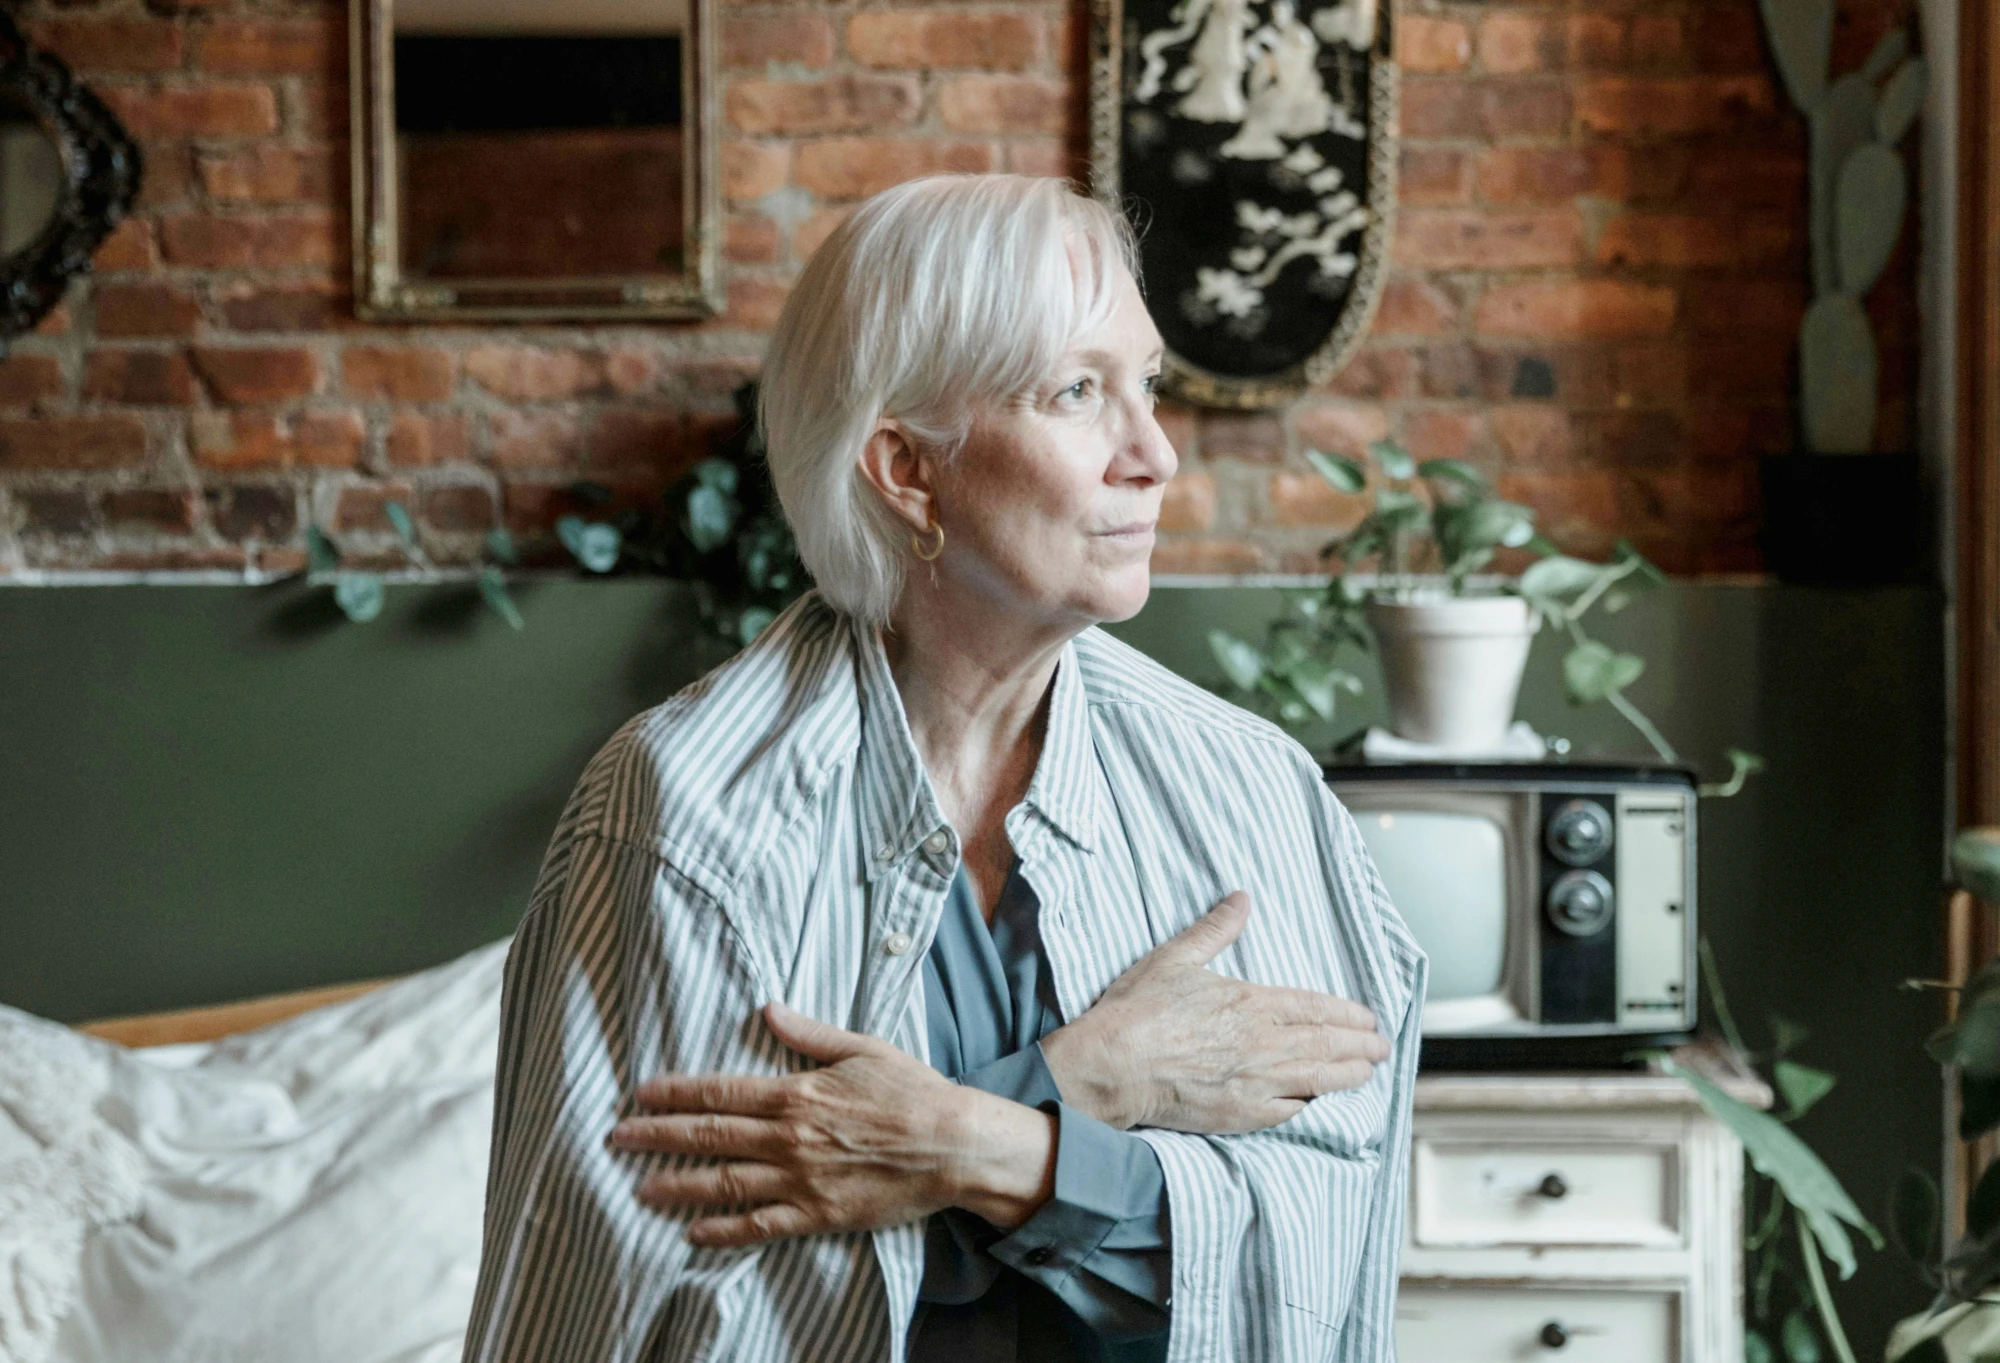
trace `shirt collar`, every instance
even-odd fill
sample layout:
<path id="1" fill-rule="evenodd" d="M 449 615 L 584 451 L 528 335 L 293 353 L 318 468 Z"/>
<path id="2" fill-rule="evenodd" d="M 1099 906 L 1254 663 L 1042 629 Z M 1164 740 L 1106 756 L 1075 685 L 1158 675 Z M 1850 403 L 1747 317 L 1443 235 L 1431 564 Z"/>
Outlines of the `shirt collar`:
<path id="1" fill-rule="evenodd" d="M 857 777 L 858 817 L 868 879 L 872 881 L 903 860 L 935 831 L 948 828 L 913 738 L 878 631 L 854 621 L 861 730 Z M 1057 667 L 1043 749 L 1024 803 L 1064 837 L 1086 851 L 1094 850 L 1097 825 L 1098 774 L 1085 693 L 1073 643 L 1065 647 Z M 956 858 L 956 837 L 948 850 Z"/>

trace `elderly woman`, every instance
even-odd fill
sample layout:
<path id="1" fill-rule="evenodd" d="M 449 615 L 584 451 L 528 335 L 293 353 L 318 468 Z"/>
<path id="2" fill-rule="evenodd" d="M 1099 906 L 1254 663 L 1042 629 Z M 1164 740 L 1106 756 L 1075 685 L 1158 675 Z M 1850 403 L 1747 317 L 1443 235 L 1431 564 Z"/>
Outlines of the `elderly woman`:
<path id="1" fill-rule="evenodd" d="M 1092 628 L 1140 610 L 1161 497 L 1177 461 L 1152 412 L 1162 346 L 1137 291 L 1123 222 L 1055 180 L 991 176 L 917 180 L 868 201 L 815 254 L 779 320 L 768 355 L 761 413 L 775 485 L 818 586 L 735 660 L 621 731 L 590 766 L 563 816 L 509 963 L 484 1258 L 466 1356 L 472 1363 L 893 1360 L 1389 1360 L 1423 959 L 1389 906 L 1353 826 L 1302 749 L 1272 727 L 1204 693 Z"/>

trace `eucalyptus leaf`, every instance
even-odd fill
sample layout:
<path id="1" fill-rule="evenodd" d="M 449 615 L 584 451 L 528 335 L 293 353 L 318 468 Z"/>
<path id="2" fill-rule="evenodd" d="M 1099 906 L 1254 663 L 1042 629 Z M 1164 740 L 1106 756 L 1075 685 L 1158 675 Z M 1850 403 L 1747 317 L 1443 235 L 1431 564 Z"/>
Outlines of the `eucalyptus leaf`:
<path id="1" fill-rule="evenodd" d="M 733 496 L 738 489 L 739 475 L 736 466 L 725 460 L 711 458 L 699 462 L 693 471 L 697 480 L 702 486 L 711 488 L 726 496 Z"/>
<path id="2" fill-rule="evenodd" d="M 1307 448 L 1303 455 L 1326 482 L 1340 492 L 1352 495 L 1363 493 L 1367 484 L 1366 470 L 1359 462 L 1345 455 Z"/>
<path id="3" fill-rule="evenodd" d="M 348 619 L 356 623 L 366 623 L 379 617 L 384 604 L 384 589 L 382 579 L 376 573 L 341 573 L 334 583 L 334 598 L 339 608 Z"/>
<path id="4" fill-rule="evenodd" d="M 1577 645 L 1563 659 L 1563 671 L 1569 694 L 1574 703 L 1585 704 L 1597 702 L 1623 690 L 1638 679 L 1645 670 L 1644 660 L 1635 655 L 1616 652 L 1603 643 L 1593 640 Z"/>
<path id="5" fill-rule="evenodd" d="M 1941 1218 L 1941 1195 L 1936 1181 L 1926 1170 L 1912 1166 L 1903 1170 L 1891 1190 L 1888 1224 L 1891 1241 L 1904 1256 L 1918 1263 L 1929 1263 L 1936 1250 Z"/>
<path id="6" fill-rule="evenodd" d="M 1782 1320 L 1781 1339 L 1787 1363 L 1821 1363 L 1823 1355 L 1818 1335 L 1801 1308 L 1795 1308 Z"/>
<path id="7" fill-rule="evenodd" d="M 1604 566 L 1565 556 L 1557 555 L 1540 559 L 1525 569 L 1518 580 L 1518 591 L 1532 601 L 1553 603 L 1559 608 L 1575 600 L 1599 582 L 1606 572 Z"/>
<path id="8" fill-rule="evenodd" d="M 513 629 L 518 631 L 525 629 L 525 621 L 512 597 L 504 574 L 498 566 L 488 565 L 481 569 L 478 579 L 479 591 L 485 603 Z"/>
<path id="9" fill-rule="evenodd" d="M 1851 1277 L 1856 1266 L 1852 1243 L 1841 1223 L 1857 1229 L 1879 1250 L 1883 1240 L 1817 1155 L 1783 1123 L 1729 1096 L 1706 1077 L 1663 1057 L 1661 1065 L 1687 1082 L 1710 1115 L 1730 1129 L 1741 1142 L 1754 1168 L 1777 1183 L 1787 1200 L 1804 1215 L 1825 1252 L 1844 1279 Z"/>
<path id="10" fill-rule="evenodd" d="M 513 536 L 505 527 L 495 527 L 487 532 L 485 539 L 485 546 L 489 555 L 501 564 L 509 566 L 516 565 L 519 560 L 518 549 Z"/>
<path id="11" fill-rule="evenodd" d="M 1407 481 L 1416 475 L 1416 461 L 1404 446 L 1392 440 L 1382 439 L 1372 442 L 1367 448 L 1387 477 L 1399 481 Z"/>
<path id="12" fill-rule="evenodd" d="M 1885 145 L 1893 147 L 1902 140 L 1920 112 L 1926 96 L 1927 68 L 1922 58 L 1913 58 L 1901 66 L 1883 87 L 1876 110 L 1876 138 Z"/>
<path id="13" fill-rule="evenodd" d="M 2000 905 L 2000 828 L 1983 827 L 1964 830 L 1957 834 L 1951 845 L 1951 863 L 1954 878 L 1957 884 L 1988 904 Z"/>
<path id="14" fill-rule="evenodd" d="M 1323 659 L 1309 657 L 1300 660 L 1288 673 L 1289 681 L 1301 700 L 1323 720 L 1334 719 L 1340 677 L 1344 675 Z"/>
<path id="15" fill-rule="evenodd" d="M 1743 1355 L 1743 1363 L 1777 1363 L 1776 1355 L 1768 1341 L 1756 1329 L 1750 1329 L 1745 1332 Z"/>
<path id="16" fill-rule="evenodd" d="M 1773 1013 L 1770 1018 L 1774 1037 L 1773 1050 L 1775 1055 L 1781 1058 L 1787 1055 L 1810 1038 L 1810 1030 L 1802 1024 L 1782 1015 Z"/>
<path id="17" fill-rule="evenodd" d="M 557 536 L 579 564 L 593 573 L 606 573 L 616 566 L 623 538 L 616 527 L 602 522 L 587 522 L 577 516 L 565 516 L 557 522 Z"/>
<path id="18" fill-rule="evenodd" d="M 337 547 L 322 528 L 316 524 L 310 524 L 307 529 L 308 569 L 313 574 L 331 573 L 339 567 L 340 555 Z"/>
<path id="19" fill-rule="evenodd" d="M 1487 479 L 1480 472 L 1462 461 L 1446 458 L 1436 458 L 1421 462 L 1416 468 L 1417 475 L 1429 481 L 1454 483 L 1475 493 L 1484 494 L 1488 489 Z"/>
<path id="20" fill-rule="evenodd" d="M 1831 1073 L 1787 1060 L 1778 1060 L 1773 1067 L 1773 1075 L 1777 1088 L 1787 1102 L 1786 1121 L 1795 1120 L 1803 1116 L 1835 1087 L 1836 1079 Z"/>
<path id="21" fill-rule="evenodd" d="M 737 634 L 741 643 L 746 646 L 753 642 L 776 618 L 776 613 L 764 607 L 751 607 L 744 610 L 739 617 Z"/>
<path id="22" fill-rule="evenodd" d="M 1976 993 L 1969 987 L 1961 993 L 1957 1014 L 1953 1020 L 1935 1033 L 1926 1045 L 1927 1053 L 1940 1064 L 1957 1066 L 1976 1075 L 2000 1075 L 2000 996 L 1992 992 Z"/>
<path id="23" fill-rule="evenodd" d="M 1833 0 L 1759 0 L 1769 40 L 1786 87 L 1798 109 L 1810 114 L 1824 90 L 1829 67 L 1833 29 Z"/>
<path id="24" fill-rule="evenodd" d="M 1872 50 L 1861 68 L 1862 77 L 1872 82 L 1881 82 L 1909 52 L 1909 37 L 1906 29 L 1899 26 L 1885 33 Z"/>
<path id="25" fill-rule="evenodd" d="M 732 497 L 716 486 L 704 483 L 690 491 L 687 500 L 687 533 L 698 552 L 707 553 L 727 542 L 735 526 L 737 506 Z"/>
<path id="26" fill-rule="evenodd" d="M 415 527 L 409 512 L 400 502 L 391 500 L 384 505 L 385 516 L 390 522 L 399 538 L 406 547 L 413 549 L 417 547 Z"/>
<path id="27" fill-rule="evenodd" d="M 1264 672 L 1264 661 L 1262 653 L 1252 645 L 1218 629 L 1209 631 L 1208 639 L 1211 651 L 1227 677 L 1238 689 L 1246 691 L 1255 689 Z"/>

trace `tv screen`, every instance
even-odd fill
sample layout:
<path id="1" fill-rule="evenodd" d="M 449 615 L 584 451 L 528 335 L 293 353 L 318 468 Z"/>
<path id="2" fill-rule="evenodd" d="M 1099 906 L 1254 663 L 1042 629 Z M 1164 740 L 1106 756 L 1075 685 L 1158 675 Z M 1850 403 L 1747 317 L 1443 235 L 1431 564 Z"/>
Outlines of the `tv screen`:
<path id="1" fill-rule="evenodd" d="M 1503 828 L 1490 818 L 1464 813 L 1370 810 L 1356 814 L 1357 823 L 1393 904 L 1430 958 L 1428 1002 L 1440 1003 L 1491 996 L 1499 990 L 1506 956 L 1506 840 Z"/>

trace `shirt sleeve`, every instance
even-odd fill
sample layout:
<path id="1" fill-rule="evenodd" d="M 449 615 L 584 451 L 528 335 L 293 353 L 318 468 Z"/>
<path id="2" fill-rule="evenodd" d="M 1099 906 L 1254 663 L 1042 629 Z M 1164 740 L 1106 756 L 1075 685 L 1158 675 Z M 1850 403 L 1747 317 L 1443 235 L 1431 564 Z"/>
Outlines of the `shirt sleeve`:
<path id="1" fill-rule="evenodd" d="M 984 1252 L 1051 1290 L 1099 1334 L 1111 1340 L 1159 1334 L 1168 1328 L 1171 1285 L 1171 1239 L 1167 1188 L 1158 1157 L 1146 1142 L 1062 1103 L 1039 1043 L 962 1076 L 958 1082 L 1053 1113 L 1058 1124 L 1054 1188 L 1050 1199 L 1021 1226 L 986 1245 Z"/>

